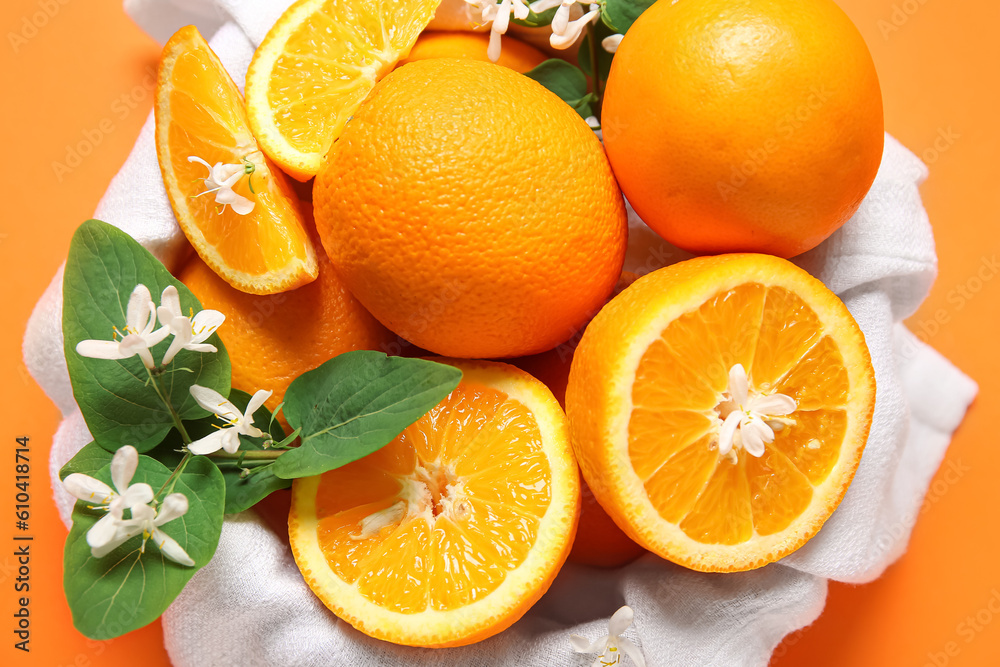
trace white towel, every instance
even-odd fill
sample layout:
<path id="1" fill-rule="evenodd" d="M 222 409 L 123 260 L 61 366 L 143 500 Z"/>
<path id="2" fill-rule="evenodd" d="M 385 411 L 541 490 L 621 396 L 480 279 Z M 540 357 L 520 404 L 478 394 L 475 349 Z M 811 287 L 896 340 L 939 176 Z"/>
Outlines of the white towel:
<path id="1" fill-rule="evenodd" d="M 931 348 L 918 341 L 901 323 L 923 301 L 937 272 L 933 236 L 917 190 L 927 171 L 916 157 L 887 135 L 882 165 L 873 187 L 857 214 L 827 242 L 796 260 L 842 297 L 865 333 L 875 367 L 878 386 L 877 405 L 869 441 L 855 480 L 839 508 L 812 542 L 779 563 L 749 573 L 718 575 L 691 572 L 649 555 L 624 568 L 608 571 L 567 564 L 546 596 L 519 622 L 496 638 L 462 649 L 425 650 L 400 647 L 368 638 L 327 612 L 305 585 L 286 546 L 253 511 L 227 517 L 216 557 L 194 578 L 164 616 L 165 645 L 177 667 L 217 667 L 225 665 L 589 665 L 592 657 L 571 653 L 570 632 L 593 638 L 606 634 L 607 619 L 622 603 L 632 606 L 636 620 L 626 635 L 643 648 L 649 666 L 765 666 L 782 636 L 814 621 L 824 606 L 827 579 L 858 583 L 872 580 L 903 553 L 928 484 L 978 387 Z M 242 82 L 253 49 L 289 2 L 285 0 L 125 0 L 126 11 L 160 42 L 182 25 L 198 24 L 237 82 Z M 128 158 L 99 205 L 94 216 L 120 226 L 171 267 L 184 245 L 166 198 L 157 165 L 150 116 Z M 53 442 L 50 466 L 56 500 L 66 522 L 73 502 L 57 482 L 56 472 L 90 437 L 71 394 L 61 344 L 61 270 L 37 305 L 28 326 L 24 348 L 27 367 L 65 416 Z M 653 234 L 633 213 L 626 269 L 643 273 L 688 256 Z"/>

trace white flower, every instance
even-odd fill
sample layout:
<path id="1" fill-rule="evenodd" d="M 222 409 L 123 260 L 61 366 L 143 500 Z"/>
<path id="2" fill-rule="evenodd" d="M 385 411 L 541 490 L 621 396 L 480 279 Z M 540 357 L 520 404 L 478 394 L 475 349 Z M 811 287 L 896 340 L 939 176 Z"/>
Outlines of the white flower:
<path id="1" fill-rule="evenodd" d="M 750 395 L 746 371 L 740 363 L 731 368 L 729 375 L 728 400 L 720 405 L 720 417 L 723 421 L 720 431 L 719 442 L 719 456 L 727 456 L 738 443 L 747 453 L 756 457 L 762 456 L 765 450 L 764 444 L 773 442 L 775 436 L 773 426 L 789 422 L 779 417 L 791 414 L 797 407 L 796 403 L 791 397 L 781 394 L 764 395 L 756 393 Z"/>
<path id="2" fill-rule="evenodd" d="M 215 345 L 203 343 L 224 323 L 225 317 L 221 312 L 213 310 L 203 310 L 190 317 L 182 314 L 178 289 L 172 285 L 164 289 L 161 296 L 161 304 L 157 310 L 157 317 L 160 323 L 165 326 L 174 337 L 162 360 L 163 365 L 168 364 L 181 349 L 199 352 L 217 352 Z"/>
<path id="3" fill-rule="evenodd" d="M 255 202 L 234 192 L 233 187 L 245 176 L 252 174 L 255 169 L 254 163 L 247 157 L 242 163 L 233 164 L 218 162 L 213 166 L 198 156 L 189 156 L 187 161 L 202 163 L 209 171 L 209 177 L 204 179 L 206 190 L 194 196 L 198 197 L 215 192 L 215 201 L 224 207 L 229 204 L 238 215 L 248 215 L 255 207 Z"/>
<path id="4" fill-rule="evenodd" d="M 513 14 L 516 19 L 522 20 L 527 18 L 530 12 L 528 4 L 523 0 L 501 0 L 498 4 L 497 0 L 465 0 L 467 4 L 471 4 L 480 10 L 481 18 L 484 24 L 492 22 L 490 38 L 487 54 L 491 62 L 497 62 L 501 53 L 501 35 L 505 34 L 509 26 L 510 15 Z"/>
<path id="5" fill-rule="evenodd" d="M 251 437 L 263 437 L 264 433 L 253 425 L 253 414 L 272 395 L 271 391 L 259 390 L 252 396 L 244 413 L 240 412 L 232 403 L 213 390 L 199 385 L 191 385 L 190 390 L 191 395 L 201 407 L 212 412 L 229 426 L 220 428 L 215 432 L 188 445 L 188 449 L 195 454 L 202 455 L 211 453 L 221 449 L 231 454 L 236 452 L 239 447 L 239 434 Z"/>
<path id="6" fill-rule="evenodd" d="M 109 553 L 132 537 L 142 534 L 143 540 L 139 551 L 144 553 L 147 540 L 151 538 L 162 553 L 168 558 L 182 565 L 191 566 L 195 564 L 183 548 L 172 538 L 161 530 L 160 526 L 183 515 L 188 511 L 189 505 L 186 496 L 181 493 L 173 493 L 165 497 L 158 511 L 146 503 L 131 508 L 131 519 L 117 521 L 116 531 L 111 540 L 99 548 L 92 549 L 93 557 L 99 558 Z"/>
<path id="7" fill-rule="evenodd" d="M 592 642 L 579 635 L 571 635 L 570 640 L 575 651 L 579 653 L 600 653 L 594 662 L 592 667 L 610 666 L 621 664 L 623 650 L 637 667 L 645 667 L 645 662 L 641 651 L 633 642 L 620 636 L 631 625 L 633 618 L 633 612 L 629 606 L 623 606 L 612 616 L 609 622 L 609 634 Z"/>
<path id="8" fill-rule="evenodd" d="M 615 33 L 604 38 L 601 43 L 605 51 L 614 54 L 616 51 L 624 35 L 619 33 Z"/>
<path id="9" fill-rule="evenodd" d="M 156 320 L 156 308 L 153 302 L 148 288 L 140 283 L 134 288 L 127 306 L 124 334 L 115 327 L 113 337 L 122 336 L 121 340 L 85 340 L 78 343 L 76 347 L 77 353 L 85 357 L 101 359 L 124 359 L 138 355 L 148 370 L 154 368 L 155 364 L 150 349 L 164 339 L 170 333 L 166 327 L 154 331 Z"/>
<path id="10" fill-rule="evenodd" d="M 551 23 L 552 34 L 549 41 L 552 47 L 558 49 L 567 49 L 575 44 L 588 24 L 596 21 L 600 15 L 600 7 L 595 4 L 590 4 L 589 11 L 578 18 L 570 20 L 570 12 L 574 5 L 578 4 L 578 0 L 562 0 Z M 546 9 L 552 7 L 551 2 L 545 2 Z"/>
<path id="11" fill-rule="evenodd" d="M 99 480 L 81 473 L 74 473 L 67 476 L 63 482 L 67 491 L 75 497 L 91 504 L 90 509 L 104 508 L 108 513 L 98 521 L 87 533 L 87 541 L 95 557 L 101 557 L 111 549 L 104 549 L 114 539 L 123 516 L 124 509 L 144 505 L 152 501 L 154 496 L 151 487 L 145 483 L 129 485 L 138 465 L 138 452 L 133 446 L 124 446 L 117 450 L 111 460 L 111 477 L 116 491 Z"/>

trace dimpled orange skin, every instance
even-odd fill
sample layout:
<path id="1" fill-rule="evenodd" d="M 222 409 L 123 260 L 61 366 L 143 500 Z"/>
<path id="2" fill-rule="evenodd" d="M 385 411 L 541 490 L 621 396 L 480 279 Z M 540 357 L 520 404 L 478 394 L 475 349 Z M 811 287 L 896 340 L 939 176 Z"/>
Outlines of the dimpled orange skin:
<path id="1" fill-rule="evenodd" d="M 488 33 L 479 33 L 464 31 L 425 31 L 417 40 L 406 59 L 402 60 L 398 66 L 415 61 L 434 58 L 465 58 L 488 61 L 487 51 L 489 43 Z M 546 54 L 532 46 L 509 36 L 504 36 L 501 54 L 496 63 L 522 73 L 527 72 L 543 62 L 548 58 Z"/>
<path id="2" fill-rule="evenodd" d="M 616 51 L 605 93 L 602 122 L 605 147 L 624 193 L 641 218 L 669 242 L 696 253 L 761 252 L 790 258 L 819 244 L 852 216 L 872 184 L 881 161 L 884 136 L 881 92 L 872 58 L 858 30 L 832 0 L 684 0 L 675 4 L 662 0 L 639 16 Z"/>
<path id="3" fill-rule="evenodd" d="M 227 319 L 217 332 L 226 347 L 232 363 L 232 386 L 252 394 L 260 388 L 274 391 L 266 404 L 271 411 L 276 408 L 292 380 L 337 355 L 355 349 L 388 350 L 396 345 L 396 337 L 377 322 L 345 288 L 324 253 L 318 252 L 319 277 L 309 285 L 278 294 L 262 296 L 248 294 L 233 288 L 220 278 L 197 256 L 193 256 L 178 276 L 198 298 L 204 308 L 219 310 Z"/>
<path id="4" fill-rule="evenodd" d="M 412 62 L 392 72 L 378 84 L 331 150 L 314 186 L 315 217 L 324 247 L 350 290 L 380 322 L 406 339 L 437 354 L 458 357 L 500 358 L 542 352 L 569 338 L 604 303 L 620 275 L 627 237 L 625 205 L 601 145 L 585 122 L 571 108 L 534 81 L 506 68 L 473 60 L 437 59 Z"/>

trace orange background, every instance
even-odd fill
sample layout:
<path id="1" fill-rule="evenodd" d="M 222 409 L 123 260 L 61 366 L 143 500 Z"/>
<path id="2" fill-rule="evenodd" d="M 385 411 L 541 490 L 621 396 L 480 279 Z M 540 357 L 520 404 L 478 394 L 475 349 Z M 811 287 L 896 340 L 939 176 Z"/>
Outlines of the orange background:
<path id="1" fill-rule="evenodd" d="M 992 416 L 1000 413 L 1000 356 L 997 352 L 999 280 L 974 281 L 977 272 L 1000 253 L 1000 175 L 994 163 L 1000 156 L 999 94 L 1000 4 L 993 0 L 838 0 L 866 37 L 879 71 L 885 100 L 886 129 L 930 164 L 931 176 L 921 190 L 937 237 L 941 273 L 929 299 L 908 324 L 978 381 L 982 393 L 958 433 L 946 459 L 966 472 L 949 483 L 939 474 L 933 503 L 919 519 L 907 554 L 878 581 L 860 588 L 832 583 L 827 608 L 815 625 L 790 637 L 779 649 L 772 664 L 828 666 L 1000 665 L 1000 619 L 988 608 L 1000 609 L 1000 537 L 995 512 L 1000 503 L 1000 448 Z M 73 229 L 91 215 L 107 184 L 125 158 L 151 106 L 151 83 L 159 48 L 122 13 L 120 0 L 5 0 L 0 7 L 0 115 L 0 170 L 4 207 L 0 223 L 0 262 L 3 284 L 0 473 L 0 650 L 3 663 L 34 666 L 167 665 L 159 623 L 108 643 L 89 641 L 74 630 L 62 592 L 61 556 L 65 532 L 52 503 L 47 466 L 48 450 L 60 414 L 26 373 L 19 350 L 30 310 L 65 257 Z M 19 435 L 30 435 L 32 470 L 31 653 L 13 650 L 14 577 L 13 447 Z M 71 173 L 57 174 L 52 164 L 65 161 L 68 148 L 90 135 L 94 148 Z M 956 298 L 963 288 L 972 298 Z"/>

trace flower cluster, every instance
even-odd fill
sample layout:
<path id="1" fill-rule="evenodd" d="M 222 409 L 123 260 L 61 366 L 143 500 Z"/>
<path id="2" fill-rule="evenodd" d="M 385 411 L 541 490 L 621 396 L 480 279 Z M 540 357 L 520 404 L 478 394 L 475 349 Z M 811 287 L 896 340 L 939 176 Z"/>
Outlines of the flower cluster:
<path id="1" fill-rule="evenodd" d="M 579 653 L 599 653 L 591 667 L 608 667 L 621 664 L 623 654 L 628 656 L 637 667 L 645 667 L 644 656 L 638 647 L 628 639 L 621 636 L 632 623 L 634 614 L 631 608 L 626 605 L 617 610 L 610 620 L 608 634 L 592 642 L 579 635 L 570 635 L 570 641 L 575 651 Z"/>
<path id="2" fill-rule="evenodd" d="M 760 458 L 765 452 L 765 444 L 773 442 L 775 437 L 775 430 L 780 430 L 789 420 L 784 417 L 794 412 L 798 406 L 790 396 L 777 393 L 769 395 L 750 394 L 747 374 L 742 364 L 735 364 L 730 370 L 727 396 L 728 400 L 721 405 L 720 417 L 724 420 L 720 429 L 719 456 L 729 457 L 735 446 L 740 445 L 748 454 Z"/>
<path id="3" fill-rule="evenodd" d="M 152 488 L 146 483 L 130 484 L 138 465 L 138 452 L 133 446 L 124 446 L 116 451 L 111 462 L 111 473 L 114 490 L 103 482 L 85 474 L 75 473 L 68 475 L 64 481 L 65 488 L 75 497 L 90 504 L 89 509 L 102 509 L 108 512 L 91 527 L 86 536 L 93 557 L 102 558 L 131 538 L 141 534 L 143 539 L 139 551 L 143 552 L 150 537 L 165 557 L 187 566 L 194 566 L 194 562 L 176 541 L 160 529 L 162 525 L 185 514 L 188 510 L 188 500 L 183 493 L 171 493 L 157 506 Z M 130 510 L 130 518 L 123 517 L 126 509 Z"/>
<path id="4" fill-rule="evenodd" d="M 195 384 L 190 387 L 190 394 L 201 407 L 211 412 L 228 426 L 221 427 L 215 432 L 188 445 L 188 449 L 194 454 L 201 455 L 209 454 L 222 449 L 231 455 L 239 449 L 239 435 L 261 438 L 266 436 L 263 431 L 253 425 L 253 415 L 274 392 L 259 389 L 251 398 L 245 411 L 241 414 L 238 408 L 214 390 Z"/>
<path id="5" fill-rule="evenodd" d="M 161 305 L 157 308 L 147 287 L 140 283 L 133 289 L 127 306 L 124 332 L 114 327 L 113 340 L 83 340 L 76 345 L 76 352 L 85 357 L 101 359 L 124 359 L 138 355 L 147 369 L 154 369 L 156 365 L 150 349 L 170 335 L 174 337 L 162 360 L 162 365 L 169 364 L 177 353 L 183 349 L 200 352 L 216 352 L 215 346 L 204 342 L 220 327 L 226 317 L 216 310 L 203 310 L 196 314 L 183 315 L 177 288 L 171 285 L 164 289 L 161 296 Z M 157 320 L 162 326 L 158 329 L 154 328 Z"/>
<path id="6" fill-rule="evenodd" d="M 196 156 L 189 156 L 188 161 L 202 163 L 209 171 L 209 176 L 203 180 L 206 190 L 193 197 L 198 197 L 208 194 L 215 193 L 215 202 L 221 205 L 222 210 L 229 204 L 238 215 L 246 215 L 253 211 L 255 202 L 235 192 L 233 188 L 244 176 L 251 178 L 256 169 L 256 161 L 264 159 L 261 152 L 257 151 L 244 157 L 240 163 L 228 163 L 218 162 L 213 166 L 203 159 Z M 253 191 L 251 180 L 249 188 Z"/>
<path id="7" fill-rule="evenodd" d="M 557 49 L 568 49 L 578 40 L 587 25 L 596 21 L 600 15 L 600 6 L 585 0 L 536 0 L 530 4 L 522 0 L 464 0 L 479 11 L 483 24 L 492 23 L 488 53 L 490 60 L 496 63 L 501 53 L 501 36 L 507 32 L 512 13 L 515 19 L 525 20 L 531 12 L 540 13 L 558 7 L 551 23 L 550 45 Z M 588 5 L 588 11 L 583 14 L 579 5 Z"/>

